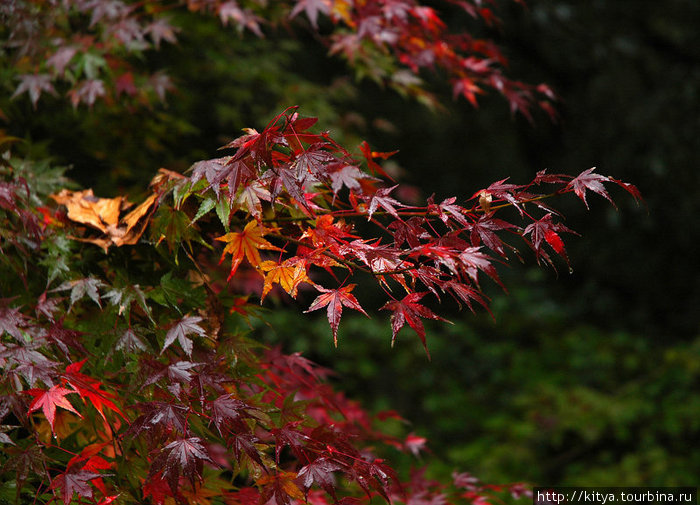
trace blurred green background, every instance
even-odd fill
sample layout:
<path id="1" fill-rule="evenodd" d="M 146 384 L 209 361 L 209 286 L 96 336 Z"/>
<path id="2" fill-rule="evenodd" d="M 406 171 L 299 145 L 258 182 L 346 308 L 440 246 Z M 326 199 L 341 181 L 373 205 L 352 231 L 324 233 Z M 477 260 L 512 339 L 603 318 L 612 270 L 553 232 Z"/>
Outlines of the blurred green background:
<path id="1" fill-rule="evenodd" d="M 255 326 L 254 334 L 289 351 L 300 351 L 338 371 L 337 385 L 373 409 L 394 409 L 413 423 L 404 429 L 428 437 L 437 474 L 467 469 L 488 482 L 524 480 L 543 485 L 700 485 L 700 213 L 700 3 L 696 0 L 599 0 L 581 1 L 529 0 L 527 8 L 502 2 L 503 28 L 485 31 L 503 46 L 511 60 L 510 74 L 529 82 L 548 82 L 560 96 L 560 120 L 552 125 L 542 113 L 532 125 L 509 114 L 506 102 L 497 96 L 484 96 L 478 110 L 450 99 L 447 87 L 435 76 L 433 87 L 444 92 L 445 110 L 429 111 L 369 82 L 355 82 L 342 62 L 326 58 L 325 49 L 307 35 L 271 34 L 267 39 L 241 38 L 212 21 L 184 14 L 172 21 L 182 26 L 178 43 L 149 56 L 142 65 L 166 68 L 178 88 L 166 103 L 121 112 L 97 103 L 92 111 L 72 109 L 60 100 L 45 96 L 35 112 L 27 100 L 8 101 L 14 83 L 6 83 L 7 98 L 0 98 L 8 132 L 31 140 L 31 150 L 74 168 L 68 174 L 103 197 L 126 191 L 136 196 L 160 166 L 181 171 L 198 159 L 216 156 L 216 148 L 239 134 L 241 127 L 260 127 L 286 106 L 300 104 L 302 113 L 321 117 L 320 126 L 351 146 L 364 137 L 377 150 L 401 149 L 395 159 L 404 180 L 428 195 L 468 197 L 491 182 L 507 177 L 524 184 L 540 169 L 575 174 L 596 165 L 598 172 L 637 184 L 647 203 L 637 207 L 626 194 L 614 192 L 619 212 L 598 196 L 589 196 L 590 212 L 574 197 L 554 203 L 581 237 L 571 237 L 567 245 L 574 273 L 537 269 L 533 257 L 502 272 L 509 295 L 491 286 L 495 318 L 441 307 L 455 324 L 430 327 L 428 342 L 433 360 L 428 362 L 418 339 L 405 332 L 391 350 L 389 324 L 381 314 L 371 320 L 346 314 L 340 326 L 340 347 L 335 350 L 324 315 L 303 315 L 311 295 L 302 294 L 297 308 L 279 300 Z M 360 293 L 364 307 L 373 308 L 370 291 Z M 471 23 L 455 14 L 452 23 Z"/>

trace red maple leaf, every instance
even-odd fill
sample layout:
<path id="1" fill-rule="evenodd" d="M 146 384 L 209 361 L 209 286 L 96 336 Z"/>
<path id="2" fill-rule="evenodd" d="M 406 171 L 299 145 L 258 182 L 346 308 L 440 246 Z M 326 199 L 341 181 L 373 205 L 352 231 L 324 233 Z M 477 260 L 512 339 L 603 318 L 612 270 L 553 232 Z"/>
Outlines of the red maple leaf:
<path id="1" fill-rule="evenodd" d="M 27 390 L 26 393 L 31 394 L 34 398 L 27 412 L 28 415 L 41 408 L 53 431 L 56 412 L 56 408 L 60 407 L 70 411 L 82 417 L 80 413 L 75 409 L 65 397 L 66 395 L 78 393 L 77 392 L 58 385 L 54 385 L 49 390 L 33 389 Z"/>
<path id="2" fill-rule="evenodd" d="M 551 213 L 546 215 L 541 219 L 534 222 L 527 226 L 523 232 L 523 237 L 530 235 L 532 241 L 531 245 L 535 251 L 538 260 L 543 259 L 548 263 L 553 266 L 553 264 L 547 253 L 543 250 L 543 240 L 559 255 L 569 264 L 569 260 L 562 240 L 558 233 L 565 232 L 576 233 L 561 223 L 556 223 L 552 220 L 553 216 Z"/>
<path id="3" fill-rule="evenodd" d="M 617 184 L 631 194 L 636 201 L 644 201 L 639 190 L 635 185 L 628 183 L 622 181 L 611 177 L 609 177 L 609 180 Z"/>
<path id="4" fill-rule="evenodd" d="M 374 161 L 374 158 L 388 159 L 399 151 L 385 152 L 378 152 L 372 151 L 369 145 L 365 140 L 359 146 L 360 149 L 366 161 L 368 166 L 372 173 L 377 173 L 391 180 L 394 180 L 390 175 L 386 173 L 380 165 Z"/>
<path id="5" fill-rule="evenodd" d="M 588 209 L 588 204 L 586 198 L 586 191 L 589 190 L 594 192 L 604 197 L 616 208 L 617 208 L 614 202 L 607 192 L 607 191 L 602 183 L 611 181 L 608 177 L 593 173 L 595 166 L 583 172 L 578 176 L 569 182 L 566 189 L 572 188 L 577 196 L 583 201 Z"/>
<path id="6" fill-rule="evenodd" d="M 461 301 L 464 301 L 472 312 L 474 311 L 471 301 L 475 301 L 482 305 L 487 310 L 489 310 L 488 304 L 481 293 L 475 289 L 463 283 L 455 281 L 447 281 L 441 286 L 443 290 L 449 290 L 454 298 L 455 298 L 461 307 Z"/>
<path id="7" fill-rule="evenodd" d="M 395 208 L 396 207 L 403 207 L 404 205 L 387 195 L 397 187 L 396 185 L 389 188 L 379 188 L 369 200 L 368 215 L 369 220 L 378 207 L 382 208 L 395 218 L 399 219 L 399 215 Z"/>
<path id="8" fill-rule="evenodd" d="M 106 408 L 118 414 L 126 421 L 126 417 L 112 400 L 118 398 L 115 394 L 102 390 L 102 383 L 84 374 L 79 371 L 87 359 L 74 363 L 66 367 L 66 373 L 65 377 L 68 382 L 81 397 L 85 403 L 93 406 L 101 416 L 106 421 L 104 410 Z"/>
<path id="9" fill-rule="evenodd" d="M 489 202 L 496 200 L 506 201 L 515 207 L 521 215 L 523 215 L 522 202 L 515 194 L 518 191 L 523 189 L 522 185 L 511 184 L 505 182 L 509 179 L 506 178 L 491 184 L 488 188 L 476 192 L 472 197 L 472 199 L 477 198 L 481 201 L 482 198 L 487 198 Z"/>
<path id="10" fill-rule="evenodd" d="M 476 283 L 478 283 L 478 271 L 480 270 L 484 272 L 502 287 L 504 287 L 495 268 L 491 263 L 491 258 L 480 251 L 481 247 L 468 247 L 461 252 L 458 257 L 461 263 L 461 266 L 467 275 Z"/>
<path id="11" fill-rule="evenodd" d="M 423 217 L 415 216 L 406 221 L 400 220 L 396 220 L 389 224 L 388 229 L 392 234 L 394 238 L 395 246 L 400 247 L 405 241 L 412 248 L 419 247 L 421 239 L 431 239 L 432 237 L 423 226 L 429 222 Z"/>
<path id="12" fill-rule="evenodd" d="M 369 317 L 351 292 L 355 288 L 356 284 L 352 284 L 336 289 L 327 289 L 317 285 L 316 288 L 323 293 L 317 297 L 305 313 L 311 312 L 327 306 L 327 317 L 333 333 L 334 343 L 337 348 L 337 332 L 342 314 L 343 306 L 351 308 L 360 312 Z"/>
<path id="13" fill-rule="evenodd" d="M 496 233 L 497 231 L 506 230 L 517 228 L 516 226 L 503 220 L 494 217 L 494 212 L 490 212 L 481 216 L 478 221 L 470 225 L 471 232 L 470 237 L 471 241 L 474 246 L 479 246 L 481 242 L 487 247 L 503 257 L 507 257 L 504 247 L 504 243 Z"/>
<path id="14" fill-rule="evenodd" d="M 418 436 L 411 432 L 406 438 L 404 442 L 405 448 L 409 450 L 414 456 L 418 456 L 420 452 L 426 450 L 427 439 L 423 437 Z"/>
<path id="15" fill-rule="evenodd" d="M 463 226 L 469 226 L 469 223 L 465 217 L 466 211 L 463 207 L 455 204 L 456 197 L 451 197 L 444 200 L 439 204 L 435 204 L 432 195 L 428 200 L 428 210 L 437 214 L 440 219 L 446 224 L 449 222 L 450 217 Z"/>
<path id="16" fill-rule="evenodd" d="M 380 310 L 389 310 L 393 311 L 391 318 L 392 328 L 392 345 L 394 344 L 397 334 L 406 322 L 416 333 L 420 338 L 429 357 L 425 336 L 425 330 L 421 318 L 450 322 L 445 319 L 437 315 L 426 307 L 418 303 L 427 292 L 417 292 L 415 293 L 410 293 L 401 300 L 394 300 L 389 302 L 382 306 Z"/>
<path id="17" fill-rule="evenodd" d="M 173 494 L 166 480 L 160 475 L 156 474 L 147 479 L 143 486 L 143 494 L 144 498 L 150 497 L 152 502 L 156 505 L 164 505 L 167 499 L 172 499 Z M 175 497 L 179 496 L 176 492 Z"/>
<path id="18" fill-rule="evenodd" d="M 390 481 L 392 480 L 400 486 L 400 483 L 394 470 L 390 467 L 381 459 L 374 459 L 373 461 L 357 460 L 353 466 L 353 471 L 357 478 L 357 482 L 370 497 L 370 485 L 388 502 L 392 502 L 388 495 L 391 491 Z"/>
<path id="19" fill-rule="evenodd" d="M 275 436 L 275 449 L 276 461 L 279 462 L 281 450 L 286 446 L 289 446 L 294 455 L 301 461 L 309 459 L 304 449 L 304 443 L 309 439 L 298 427 L 302 421 L 287 422 L 283 427 L 274 429 L 270 432 Z"/>

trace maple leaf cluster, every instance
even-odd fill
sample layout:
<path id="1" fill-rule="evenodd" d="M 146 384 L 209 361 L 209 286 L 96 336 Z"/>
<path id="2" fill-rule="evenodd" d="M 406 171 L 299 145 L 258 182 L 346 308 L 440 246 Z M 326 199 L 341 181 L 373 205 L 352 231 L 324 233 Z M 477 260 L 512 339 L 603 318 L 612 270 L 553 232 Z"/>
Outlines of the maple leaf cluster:
<path id="1" fill-rule="evenodd" d="M 406 324 L 426 343 L 422 319 L 443 320 L 424 302 L 429 296 L 439 302 L 445 295 L 473 310 L 476 304 L 488 309 L 488 299 L 481 286 L 484 277 L 503 287 L 496 266 L 519 256 L 518 246 L 523 243 L 534 252 L 537 261 L 556 267 L 555 257 L 559 257 L 570 267 L 562 234 L 572 233 L 546 199 L 572 192 L 588 206 L 587 193 L 594 192 L 612 201 L 604 183 L 618 184 L 637 199 L 641 198 L 635 186 L 595 173 L 593 167 L 576 176 L 539 172 L 530 184 L 512 184 L 503 179 L 477 192 L 460 204 L 454 196 L 437 203 L 431 196 L 424 206 L 403 204 L 391 195 L 395 188 L 377 161 L 392 154 L 373 152 L 365 142 L 354 156 L 335 142 L 327 133 L 309 133 L 316 119 L 300 117 L 293 108 L 275 117 L 262 132 L 251 130 L 222 148 L 236 150 L 232 155 L 194 163 L 189 181 L 178 181 L 180 208 L 195 200 L 195 220 L 202 223 L 208 214 L 228 232 L 213 239 L 225 243 L 220 262 L 230 259 L 229 281 L 234 278 L 243 263 L 260 275 L 263 285 L 261 300 L 276 285 L 296 299 L 302 284 L 320 293 L 306 312 L 325 308 L 335 343 L 344 307 L 368 315 L 352 292 L 356 285 L 346 281 L 358 273 L 370 274 L 389 299 L 380 309 L 391 311 L 392 341 Z"/>
<path id="2" fill-rule="evenodd" d="M 334 336 L 344 307 L 365 313 L 348 283 L 326 288 L 313 279 L 320 272 L 368 270 L 377 274 L 386 290 L 390 282 L 409 288 L 408 270 L 387 274 L 386 268 L 397 269 L 395 253 L 413 263 L 411 253 L 400 253 L 374 239 L 359 239 L 349 220 L 401 219 L 408 209 L 383 191 L 375 209 L 371 202 L 381 182 L 327 136 L 308 133 L 315 120 L 287 112 L 268 125 L 264 143 L 252 130 L 232 145 L 238 150 L 227 159 L 196 163 L 190 178 L 160 170 L 142 204 L 132 207 L 123 197 L 97 198 L 90 191 L 39 190 L 63 179 L 54 172 L 8 156 L 0 167 L 0 289 L 0 445 L 0 486 L 4 498 L 15 503 L 150 504 L 363 504 L 379 497 L 390 502 L 446 502 L 465 505 L 503 494 L 519 494 L 522 485 L 490 486 L 459 473 L 448 483 L 428 482 L 419 471 L 404 480 L 385 459 L 397 450 L 417 455 L 426 451 L 426 439 L 415 434 L 388 435 L 390 423 L 403 422 L 394 411 L 372 415 L 328 383 L 329 371 L 300 356 L 262 347 L 236 326 L 255 313 L 247 298 L 225 288 L 245 271 L 253 269 L 268 287 L 262 298 L 277 288 L 297 297 L 302 283 L 319 291 L 308 311 L 326 309 Z M 395 317 L 417 326 L 416 317 L 437 317 L 419 304 L 422 294 L 415 292 L 396 302 Z M 224 270 L 208 259 L 216 243 L 223 242 L 223 258 L 233 257 Z M 364 146 L 368 164 L 378 170 L 377 155 Z M 249 167 L 240 175 L 230 175 L 235 167 Z"/>
<path id="3" fill-rule="evenodd" d="M 569 265 L 562 234 L 572 233 L 547 200 L 572 192 L 588 206 L 589 191 L 612 201 L 605 184 L 613 183 L 640 199 L 636 187 L 589 169 L 577 176 L 541 172 L 527 185 L 498 181 L 463 200 L 430 198 L 423 206 L 405 204 L 393 196 L 396 186 L 379 164 L 394 153 L 377 153 L 363 142 L 353 155 L 325 133 L 312 133 L 316 118 L 301 117 L 293 107 L 275 117 L 261 132 L 251 129 L 221 148 L 230 154 L 193 164 L 189 178 L 163 169 L 155 176 L 146 199 L 134 208 L 124 197 L 98 198 L 89 191 L 57 191 L 51 195 L 37 193 L 39 176 L 8 156 L 0 183 L 0 230 L 2 234 L 3 297 L 0 301 L 0 415 L 4 419 L 0 442 L 9 445 L 1 472 L 12 475 L 20 503 L 33 488 L 33 500 L 94 503 L 203 503 L 215 494 L 225 503 L 275 502 L 284 505 L 309 500 L 319 503 L 359 500 L 378 495 L 389 501 L 464 499 L 472 503 L 504 488 L 484 486 L 460 473 L 450 488 L 415 475 L 405 484 L 375 449 L 378 445 L 419 453 L 426 441 L 410 433 L 404 440 L 383 433 L 380 416 L 374 417 L 326 383 L 327 372 L 297 354 L 285 355 L 276 349 L 262 351 L 231 326 L 255 311 L 247 301 L 253 292 L 235 282 L 249 274 L 260 278 L 260 303 L 274 291 L 309 300 L 308 313 L 324 309 L 336 344 L 344 307 L 368 316 L 348 279 L 373 279 L 388 299 L 379 309 L 391 312 L 392 343 L 406 325 L 427 345 L 423 319 L 444 321 L 427 301 L 451 297 L 460 305 L 489 307 L 480 283 L 486 278 L 503 287 L 496 267 L 520 256 L 519 247 L 531 248 L 537 261 L 556 266 L 556 258 Z"/>
<path id="4" fill-rule="evenodd" d="M 472 309 L 490 302 L 480 286 L 484 279 L 502 286 L 497 267 L 519 256 L 518 247 L 530 248 L 538 262 L 569 264 L 562 236 L 571 231 L 547 202 L 553 197 L 571 192 L 587 204 L 590 191 L 611 201 L 606 184 L 614 183 L 639 198 L 635 187 L 589 169 L 577 176 L 539 172 L 531 183 L 520 185 L 501 180 L 463 200 L 429 198 L 424 206 L 402 204 L 380 162 L 393 153 L 377 153 L 363 142 L 353 155 L 325 133 L 313 133 L 315 118 L 301 117 L 294 107 L 278 115 L 260 132 L 250 129 L 223 147 L 228 155 L 195 163 L 188 177 L 161 169 L 143 202 L 135 207 L 122 197 L 100 199 L 88 191 L 39 192 L 49 181 L 62 181 L 58 173 L 5 156 L 0 172 L 1 287 L 0 310 L 0 442 L 7 447 L 0 468 L 3 481 L 16 490 L 16 502 L 143 503 L 165 504 L 226 503 L 361 503 L 379 495 L 388 501 L 470 503 L 487 500 L 491 492 L 519 493 L 521 488 L 482 485 L 466 474 L 456 474 L 452 484 L 429 482 L 418 472 L 405 482 L 384 459 L 393 448 L 417 455 L 425 449 L 425 439 L 412 433 L 402 437 L 387 435 L 383 428 L 396 414 L 372 415 L 329 385 L 326 371 L 298 354 L 287 355 L 276 349 L 262 349 L 239 328 L 255 315 L 255 290 L 238 281 L 251 276 L 259 278 L 258 301 L 283 293 L 309 304 L 306 313 L 324 309 L 336 344 L 344 308 L 369 315 L 354 292 L 357 282 L 371 278 L 388 299 L 379 309 L 391 312 L 392 342 L 406 325 L 427 345 L 423 320 L 443 320 L 429 304 L 447 297 Z"/>
<path id="5" fill-rule="evenodd" d="M 532 85 L 511 79 L 504 72 L 508 61 L 493 41 L 476 38 L 464 31 L 451 32 L 445 23 L 454 8 L 487 25 L 496 25 L 495 3 L 478 0 L 449 0 L 436 7 L 414 0 L 293 0 L 271 4 L 254 0 L 185 0 L 177 5 L 159 0 L 134 1 L 122 0 L 73 0 L 53 3 L 46 9 L 44 0 L 13 0 L 0 6 L 4 28 L 0 33 L 0 43 L 8 50 L 4 54 L 16 85 L 12 99 L 27 95 L 34 109 L 42 95 L 65 96 L 75 108 L 81 104 L 92 107 L 98 100 L 146 105 L 155 100 L 162 100 L 174 86 L 165 70 L 144 68 L 142 55 L 147 51 L 160 49 L 162 43 L 177 44 L 180 31 L 172 9 L 185 7 L 188 12 L 216 16 L 224 26 L 233 26 L 240 36 L 249 32 L 258 38 L 306 18 L 308 28 L 320 34 L 332 53 L 342 56 L 360 77 L 368 77 L 429 105 L 436 105 L 439 100 L 425 88 L 421 75 L 424 70 L 443 72 L 449 80 L 455 97 L 464 97 L 476 107 L 478 97 L 488 89 L 495 90 L 506 98 L 512 111 L 531 119 L 533 109 L 540 108 L 555 117 L 551 103 L 556 99 L 553 91 L 546 84 Z M 330 24 L 330 34 L 321 25 Z"/>

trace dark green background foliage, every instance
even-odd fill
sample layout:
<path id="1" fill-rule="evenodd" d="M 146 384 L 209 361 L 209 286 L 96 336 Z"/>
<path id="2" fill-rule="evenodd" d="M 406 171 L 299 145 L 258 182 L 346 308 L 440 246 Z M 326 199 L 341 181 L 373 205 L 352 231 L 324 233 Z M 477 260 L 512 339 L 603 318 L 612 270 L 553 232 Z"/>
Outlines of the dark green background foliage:
<path id="1" fill-rule="evenodd" d="M 345 317 L 340 330 L 340 348 L 334 351 L 326 321 L 301 314 L 306 299 L 296 309 L 279 302 L 253 333 L 290 351 L 301 350 L 337 370 L 341 388 L 378 408 L 393 408 L 412 421 L 417 434 L 427 436 L 443 471 L 467 467 L 486 481 L 526 479 L 539 484 L 617 485 L 699 485 L 700 467 L 700 357 L 699 323 L 700 175 L 700 3 L 694 0 L 631 0 L 601 1 L 530 0 L 527 8 L 503 5 L 503 29 L 488 34 L 502 44 L 512 61 L 511 74 L 530 82 L 547 81 L 560 95 L 560 122 L 551 125 L 542 113 L 532 126 L 520 117 L 511 118 L 502 98 L 483 97 L 479 111 L 445 96 L 445 110 L 430 111 L 367 82 L 353 83 L 341 63 L 326 58 L 323 48 L 302 34 L 239 39 L 212 20 L 180 18 L 180 43 L 150 56 L 154 68 L 165 65 L 178 88 L 165 103 L 118 114 L 98 103 L 92 111 L 73 109 L 50 97 L 43 97 L 36 115 L 27 100 L 1 100 L 9 133 L 29 139 L 34 149 L 75 167 L 68 175 L 102 196 L 140 191 L 160 166 L 182 171 L 195 160 L 215 155 L 215 149 L 246 127 L 260 127 L 284 106 L 300 104 L 302 113 L 321 117 L 321 125 L 349 145 L 362 136 L 379 150 L 401 149 L 396 158 L 405 179 L 428 195 L 468 197 L 489 183 L 507 177 L 522 184 L 543 168 L 575 174 L 595 165 L 600 173 L 637 184 L 648 205 L 639 207 L 617 192 L 618 212 L 593 194 L 588 212 L 580 201 L 560 202 L 568 226 L 583 234 L 567 242 L 574 273 L 535 270 L 532 256 L 520 267 L 504 273 L 511 292 L 506 298 L 493 288 L 495 320 L 465 312 L 446 315 L 456 324 L 430 328 L 428 343 L 434 360 L 428 363 L 417 339 L 404 338 L 389 350 L 389 327 L 384 320 Z"/>

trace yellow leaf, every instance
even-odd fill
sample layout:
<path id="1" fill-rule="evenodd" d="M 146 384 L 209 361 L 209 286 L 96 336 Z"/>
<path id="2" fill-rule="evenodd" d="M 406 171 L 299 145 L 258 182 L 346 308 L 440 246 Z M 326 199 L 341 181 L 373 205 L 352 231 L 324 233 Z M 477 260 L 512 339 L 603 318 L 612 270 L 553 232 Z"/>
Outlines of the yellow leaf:
<path id="1" fill-rule="evenodd" d="M 276 250 L 281 251 L 281 249 L 269 243 L 264 237 L 266 230 L 255 221 L 250 221 L 241 232 L 232 232 L 215 239 L 227 243 L 222 254 L 221 262 L 227 253 L 232 254 L 232 262 L 231 271 L 228 278 L 230 280 L 233 276 L 238 268 L 244 257 L 248 259 L 249 263 L 256 268 L 261 264 L 261 260 L 258 249 Z"/>
<path id="2" fill-rule="evenodd" d="M 334 17 L 342 19 L 345 23 L 352 27 L 355 24 L 353 20 L 351 15 L 352 9 L 352 4 L 346 0 L 337 0 L 333 3 L 332 14 Z"/>

